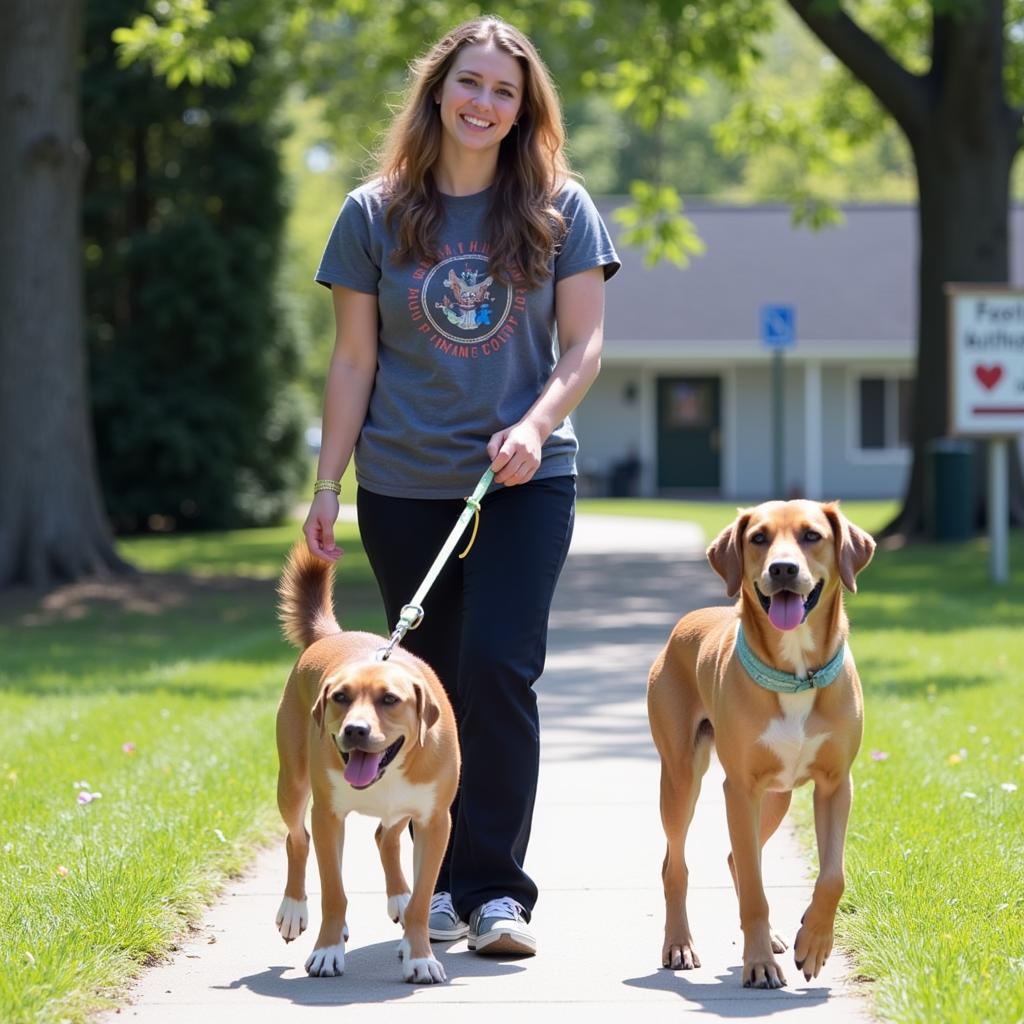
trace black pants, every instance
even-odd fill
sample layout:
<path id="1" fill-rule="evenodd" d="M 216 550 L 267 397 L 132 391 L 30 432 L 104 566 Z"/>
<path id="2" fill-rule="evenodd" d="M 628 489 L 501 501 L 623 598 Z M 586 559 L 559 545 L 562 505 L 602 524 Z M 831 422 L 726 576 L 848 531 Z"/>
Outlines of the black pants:
<path id="1" fill-rule="evenodd" d="M 471 534 L 469 528 L 423 602 L 424 620 L 418 629 L 407 634 L 403 646 L 432 665 L 446 688 L 457 718 L 462 756 L 461 787 L 452 808 L 453 831 L 436 889 L 451 892 L 456 909 L 464 919 L 480 904 L 494 897 L 511 896 L 531 915 L 538 889 L 523 868 L 531 828 L 539 766 L 539 722 L 534 684 L 544 667 L 549 609 L 571 537 L 574 517 L 575 479 L 565 475 L 498 490 L 483 498 L 477 541 L 464 561 L 457 558 Z M 463 501 L 386 498 L 360 488 L 356 497 L 361 537 L 384 601 L 389 627 L 395 624 L 402 606 L 409 602 L 465 506 Z"/>

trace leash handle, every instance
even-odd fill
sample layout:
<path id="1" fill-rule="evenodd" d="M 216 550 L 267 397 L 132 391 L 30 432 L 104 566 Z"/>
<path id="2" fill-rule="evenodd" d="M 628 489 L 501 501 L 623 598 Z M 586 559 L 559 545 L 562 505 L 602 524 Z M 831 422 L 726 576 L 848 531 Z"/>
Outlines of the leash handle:
<path id="1" fill-rule="evenodd" d="M 494 473 L 489 467 L 481 477 L 470 497 L 466 499 L 466 506 L 432 564 L 420 586 L 409 603 L 403 607 L 399 619 L 386 646 L 377 651 L 377 660 L 388 660 L 395 646 L 401 642 L 407 632 L 418 627 L 424 618 L 422 603 L 471 519 L 479 515 L 481 501 L 493 481 Z"/>

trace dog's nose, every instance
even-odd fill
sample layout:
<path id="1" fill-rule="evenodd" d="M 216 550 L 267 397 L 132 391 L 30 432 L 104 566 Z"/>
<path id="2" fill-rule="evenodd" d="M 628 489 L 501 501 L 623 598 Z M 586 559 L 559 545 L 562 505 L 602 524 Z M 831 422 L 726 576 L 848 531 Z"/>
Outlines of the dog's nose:
<path id="1" fill-rule="evenodd" d="M 370 735 L 371 730 L 369 724 L 364 721 L 358 720 L 352 722 L 346 723 L 343 729 L 343 734 L 345 739 L 353 742 L 367 739 Z"/>
<path id="2" fill-rule="evenodd" d="M 784 581 L 795 578 L 799 572 L 799 567 L 795 562 L 781 561 L 775 561 L 769 565 L 769 574 L 774 579 L 780 579 Z"/>

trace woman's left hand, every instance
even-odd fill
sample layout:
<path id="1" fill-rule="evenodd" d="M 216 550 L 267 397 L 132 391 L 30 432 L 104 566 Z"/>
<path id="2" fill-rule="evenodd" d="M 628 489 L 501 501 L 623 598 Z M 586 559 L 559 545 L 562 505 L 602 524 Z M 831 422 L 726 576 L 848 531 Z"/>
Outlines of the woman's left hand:
<path id="1" fill-rule="evenodd" d="M 492 461 L 490 467 L 494 472 L 496 482 L 508 486 L 523 484 L 531 479 L 540 465 L 543 440 L 538 429 L 525 420 L 494 434 L 487 443 L 487 452 Z"/>

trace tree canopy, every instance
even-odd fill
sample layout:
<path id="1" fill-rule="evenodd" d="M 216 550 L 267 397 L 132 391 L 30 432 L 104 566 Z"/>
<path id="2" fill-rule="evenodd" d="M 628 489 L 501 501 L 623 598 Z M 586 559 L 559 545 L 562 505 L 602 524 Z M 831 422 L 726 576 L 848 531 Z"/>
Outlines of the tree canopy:
<path id="1" fill-rule="evenodd" d="M 944 395 L 948 384 L 945 283 L 952 281 L 1000 283 L 1009 279 L 1008 210 L 1012 166 L 1020 145 L 1021 104 L 1024 99 L 1024 0 L 787 0 L 787 5 L 814 34 L 834 62 L 812 101 L 795 103 L 783 89 L 752 91 L 753 73 L 765 55 L 761 44 L 783 7 L 777 0 L 571 0 L 554 20 L 535 0 L 495 8 L 532 34 L 564 88 L 599 93 L 652 137 L 653 144 L 641 177 L 631 184 L 633 207 L 622 212 L 627 241 L 644 245 L 650 258 L 684 263 L 701 245 L 683 215 L 679 184 L 666 175 L 663 138 L 689 114 L 709 74 L 726 83 L 738 98 L 716 133 L 726 152 L 759 152 L 769 145 L 786 145 L 797 163 L 789 192 L 796 216 L 819 225 L 835 217 L 834 205 L 814 188 L 815 169 L 894 128 L 911 152 L 919 197 L 920 239 L 917 394 Z M 441 1 L 409 8 L 395 0 L 321 0 L 307 8 L 258 0 L 223 0 L 213 17 L 203 0 L 160 0 L 156 12 L 118 34 L 126 59 L 144 57 L 175 74 L 229 78 L 239 27 L 255 16 L 276 17 L 283 49 L 295 58 L 310 89 L 329 98 L 340 128 L 367 142 L 366 126 L 348 122 L 357 93 L 376 98 L 400 87 L 401 71 L 409 56 L 451 24 L 478 12 Z M 914 413 L 914 463 L 902 513 L 891 529 L 910 534 L 923 526 L 923 460 L 927 442 L 946 433 L 946 402 L 917 400 Z M 1014 458 L 1015 504 L 1022 513 L 1019 459 Z"/>

